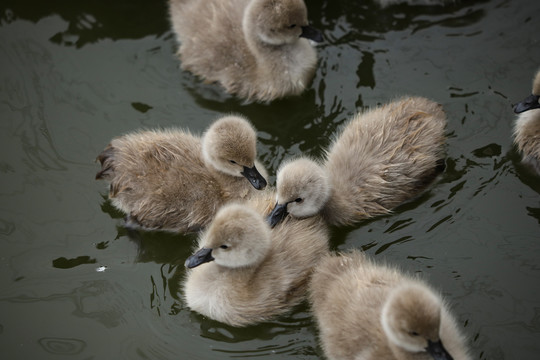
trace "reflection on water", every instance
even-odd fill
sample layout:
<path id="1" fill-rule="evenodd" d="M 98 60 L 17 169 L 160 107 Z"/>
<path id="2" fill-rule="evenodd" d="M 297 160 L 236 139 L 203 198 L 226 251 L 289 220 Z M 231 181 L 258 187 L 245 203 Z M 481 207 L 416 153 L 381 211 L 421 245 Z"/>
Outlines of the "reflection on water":
<path id="1" fill-rule="evenodd" d="M 443 7 L 439 6 L 414 6 L 414 11 L 411 11 L 411 7 L 404 4 L 382 9 L 374 3 L 377 1 L 353 2 L 349 1 L 319 2 L 309 6 L 310 14 L 322 14 L 321 18 L 312 20 L 314 24 L 323 29 L 335 29 L 347 35 L 341 38 L 342 42 L 348 44 L 354 40 L 371 41 L 366 35 L 373 33 L 384 33 L 388 31 L 410 30 L 413 32 L 436 25 L 455 28 L 465 27 L 479 22 L 485 14 L 484 10 L 475 6 L 486 2 L 487 0 L 476 1 L 455 1 Z M 343 18 L 353 26 L 348 27 L 343 24 L 339 25 Z M 335 37 L 329 38 L 339 43 Z M 328 38 L 325 30 L 325 39 Z"/>
<path id="2" fill-rule="evenodd" d="M 61 257 L 53 260 L 53 267 L 61 269 L 67 269 L 75 267 L 80 265 L 87 264 L 92 264 L 96 263 L 96 259 L 95 258 L 91 258 L 88 256 L 79 256 L 76 258 L 72 258 L 68 259 L 64 257 Z"/>
<path id="3" fill-rule="evenodd" d="M 271 321 L 261 324 L 244 327 L 235 327 L 212 320 L 194 312 L 191 315 L 192 320 L 200 323 L 200 333 L 202 337 L 229 343 L 239 343 L 248 340 L 270 340 L 282 335 L 299 331 L 304 327 L 311 326 L 312 322 L 311 316 L 307 311 L 307 305 L 303 304 L 295 308 L 290 314 L 281 317 L 275 321 Z"/>
<path id="4" fill-rule="evenodd" d="M 185 258 L 182 258 L 182 262 L 176 265 L 162 264 L 160 267 L 159 277 L 150 276 L 150 280 L 152 285 L 152 291 L 150 294 L 150 308 L 155 310 L 158 316 L 162 316 L 162 310 L 166 312 L 163 314 L 176 315 L 184 308 L 179 297 L 181 293 L 181 287 L 182 279 L 184 275 L 183 262 Z M 168 298 L 171 298 L 172 304 L 169 305 Z"/>
<path id="5" fill-rule="evenodd" d="M 87 44 L 95 43 L 104 38 L 117 39 L 134 39 L 141 38 L 149 34 L 161 34 L 169 30 L 167 22 L 162 20 L 167 18 L 166 1 L 155 1 L 135 0 L 128 2 L 91 2 L 77 3 L 62 1 L 50 1 L 46 3 L 38 2 L 27 3 L 14 0 L 4 0 L 0 14 L 0 19 L 8 23 L 21 19 L 37 22 L 41 19 L 53 15 L 59 15 L 69 24 L 67 29 L 59 32 L 51 37 L 50 41 L 59 45 L 81 47 Z"/>
<path id="6" fill-rule="evenodd" d="M 137 262 L 154 262 L 160 264 L 183 264 L 186 258 L 191 255 L 196 243 L 197 234 L 176 234 L 168 232 L 154 231 L 148 231 L 132 229 L 127 229 L 123 227 L 118 227 L 118 239 L 125 235 L 137 248 Z"/>
<path id="7" fill-rule="evenodd" d="M 526 207 L 527 211 L 528 211 L 528 215 L 537 219 L 540 225 L 540 208 L 538 208 Z"/>
<path id="8" fill-rule="evenodd" d="M 306 304 L 303 304 L 294 309 L 292 313 L 277 320 L 243 328 L 236 328 L 206 318 L 193 312 L 190 316 L 191 321 L 199 323 L 200 336 L 213 341 L 212 351 L 227 357 L 233 358 L 272 357 L 280 354 L 289 356 L 296 355 L 315 356 L 316 352 L 314 348 L 316 345 L 312 340 L 306 339 L 306 335 L 314 334 L 314 324 Z M 284 338 L 288 341 L 276 341 Z"/>

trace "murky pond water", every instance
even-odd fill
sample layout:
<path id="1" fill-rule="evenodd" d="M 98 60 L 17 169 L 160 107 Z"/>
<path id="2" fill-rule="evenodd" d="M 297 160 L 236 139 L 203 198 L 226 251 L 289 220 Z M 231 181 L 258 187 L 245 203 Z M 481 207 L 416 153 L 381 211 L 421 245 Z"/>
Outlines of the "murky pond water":
<path id="1" fill-rule="evenodd" d="M 521 166 L 511 138 L 513 115 L 510 105 L 529 94 L 533 74 L 540 65 L 540 2 L 528 0 L 461 1 L 444 7 L 395 6 L 382 10 L 368 0 L 307 1 L 312 24 L 324 32 L 325 42 L 318 47 L 319 65 L 313 84 L 302 96 L 263 104 L 245 104 L 179 70 L 175 52 L 175 39 L 169 28 L 165 1 L 131 1 L 102 2 L 50 1 L 4 1 L 0 6 L 0 349 L 2 359 L 215 359 L 232 358 L 323 359 L 314 322 L 306 304 L 276 321 L 242 329 L 226 326 L 190 312 L 181 299 L 179 283 L 184 274 L 183 261 L 191 253 L 194 237 L 162 233 L 128 232 L 122 226 L 122 216 L 107 203 L 105 183 L 93 181 L 98 167 L 94 159 L 112 137 L 140 128 L 180 126 L 200 132 L 219 115 L 234 112 L 249 116 L 259 131 L 259 154 L 272 175 L 284 158 L 301 153 L 318 156 L 336 128 L 358 109 L 379 104 L 404 94 L 424 95 L 443 104 L 448 114 L 448 156 L 445 174 L 428 193 L 387 215 L 332 234 L 333 249 L 361 248 L 374 257 L 422 274 L 446 296 L 469 339 L 474 359 L 537 359 L 540 346 L 540 179 Z"/>

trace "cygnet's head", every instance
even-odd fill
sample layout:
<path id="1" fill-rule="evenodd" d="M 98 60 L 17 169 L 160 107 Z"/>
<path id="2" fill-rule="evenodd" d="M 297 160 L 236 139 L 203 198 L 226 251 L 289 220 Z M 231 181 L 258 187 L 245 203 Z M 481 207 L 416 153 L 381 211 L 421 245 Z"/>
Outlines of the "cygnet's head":
<path id="1" fill-rule="evenodd" d="M 533 80 L 532 94 L 530 95 L 522 101 L 514 105 L 514 113 L 521 113 L 529 110 L 536 109 L 540 109 L 540 69 L 536 74 Z"/>
<path id="2" fill-rule="evenodd" d="M 272 45 L 282 45 L 295 43 L 301 36 L 312 40 L 316 42 L 322 42 L 322 36 L 320 32 L 308 25 L 307 10 L 303 0 L 252 0 L 245 12 L 244 25 L 244 31 L 249 34 L 255 34 L 264 43 Z"/>
<path id="3" fill-rule="evenodd" d="M 257 264 L 263 260 L 267 253 L 271 243 L 271 230 L 260 214 L 246 205 L 230 203 L 224 206 L 219 210 L 209 227 L 201 236 L 199 243 L 200 249 L 186 260 L 185 267 L 193 268 L 207 262 L 213 261 L 222 266 L 230 268 L 239 268 Z"/>
<path id="4" fill-rule="evenodd" d="M 226 116 L 219 119 L 212 124 L 203 136 L 203 155 L 205 162 L 222 172 L 234 176 L 245 176 L 253 186 L 259 190 L 264 189 L 267 183 L 263 176 L 260 174 L 255 165 L 256 153 L 256 132 L 252 125 L 244 118 L 237 116 Z"/>
<path id="5" fill-rule="evenodd" d="M 453 360 L 452 356 L 447 352 L 442 343 L 440 337 L 440 331 L 442 304 L 442 300 L 435 293 L 425 286 L 418 284 L 408 284 L 393 290 L 383 307 L 381 317 L 382 327 L 390 342 L 403 350 L 413 353 L 423 352 L 427 352 L 436 360 Z"/>
<path id="6" fill-rule="evenodd" d="M 278 171 L 276 181 L 276 204 L 268 220 L 272 228 L 281 221 L 289 214 L 294 217 L 299 218 L 303 218 L 312 216 L 320 212 L 327 202 L 330 195 L 330 183 L 327 175 L 323 168 L 314 161 L 307 158 L 300 158 L 283 164 Z"/>

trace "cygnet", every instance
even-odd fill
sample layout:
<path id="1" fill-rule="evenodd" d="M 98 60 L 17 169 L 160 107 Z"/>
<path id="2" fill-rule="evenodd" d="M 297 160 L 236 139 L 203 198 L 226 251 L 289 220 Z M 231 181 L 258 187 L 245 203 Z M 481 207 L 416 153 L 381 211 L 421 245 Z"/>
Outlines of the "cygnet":
<path id="1" fill-rule="evenodd" d="M 328 230 L 322 219 L 312 218 L 302 220 L 290 219 L 272 229 L 267 224 L 260 209 L 256 210 L 245 204 L 233 204 L 224 205 L 218 212 L 212 222 L 199 239 L 199 250 L 187 259 L 185 264 L 188 269 L 184 285 L 184 294 L 185 300 L 190 309 L 210 318 L 234 326 L 245 326 L 268 320 L 286 313 L 306 298 L 308 284 L 313 268 L 319 259 L 328 252 Z"/>
<path id="2" fill-rule="evenodd" d="M 309 41 L 322 42 L 322 36 L 319 31 L 308 25 L 307 10 L 303 0 L 242 0 L 234 1 L 212 0 L 170 0 L 170 18 L 180 44 L 178 52 L 182 68 L 191 72 L 209 82 L 219 82 L 228 93 L 234 94 L 243 99 L 266 102 L 289 95 L 300 95 L 309 84 L 314 74 L 317 60 L 316 52 Z"/>
<path id="3" fill-rule="evenodd" d="M 256 166 L 256 131 L 247 119 L 237 116 L 225 116 L 212 124 L 201 138 L 179 129 L 139 131 L 113 139 L 98 158 L 103 168 L 96 174 L 96 179 L 105 179 L 110 181 L 109 196 L 113 205 L 127 214 L 126 226 L 138 226 L 151 230 L 155 229 L 179 232 L 190 232 L 199 230 L 210 222 L 219 207 L 229 201 L 249 198 L 258 190 L 264 189 L 267 183 L 257 167 L 266 175 L 266 171 L 260 165 Z"/>
<path id="4" fill-rule="evenodd" d="M 310 286 L 310 297 L 312 309 L 318 324 L 320 341 L 328 359 L 353 360 L 361 359 L 366 360 L 470 360 L 465 339 L 461 333 L 445 302 L 438 293 L 420 279 L 404 274 L 395 268 L 376 264 L 358 251 L 340 255 L 329 255 L 320 261 L 314 273 Z"/>
<path id="5" fill-rule="evenodd" d="M 320 213 L 330 225 L 351 225 L 361 220 L 390 212 L 393 208 L 417 195 L 429 185 L 444 168 L 444 154 L 446 117 L 441 105 L 423 97 L 406 97 L 377 108 L 355 115 L 335 138 L 326 153 L 326 158 L 322 164 L 310 159 L 302 158 L 286 162 L 278 169 L 276 181 L 277 191 L 277 202 L 270 220 L 273 226 L 290 213 L 294 217 L 307 217 Z"/>

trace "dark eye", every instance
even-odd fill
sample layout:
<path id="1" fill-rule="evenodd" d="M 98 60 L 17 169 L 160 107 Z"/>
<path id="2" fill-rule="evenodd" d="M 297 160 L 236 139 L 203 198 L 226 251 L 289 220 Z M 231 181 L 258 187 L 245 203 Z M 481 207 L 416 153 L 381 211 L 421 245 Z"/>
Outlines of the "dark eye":
<path id="1" fill-rule="evenodd" d="M 232 164 L 237 164 L 236 161 L 232 160 L 230 160 L 228 161 Z"/>
<path id="2" fill-rule="evenodd" d="M 302 203 L 303 201 L 303 199 L 302 198 L 298 198 L 294 200 L 296 203 Z"/>
<path id="3" fill-rule="evenodd" d="M 291 29 L 296 27 L 296 24 L 293 24 L 288 27 L 291 28 Z"/>
<path id="4" fill-rule="evenodd" d="M 220 248 L 222 249 L 226 249 L 229 247 L 226 245 L 221 245 Z"/>
<path id="5" fill-rule="evenodd" d="M 409 331 L 409 335 L 414 336 L 420 336 L 418 335 L 420 334 L 415 331 L 411 331 L 410 333 Z"/>

